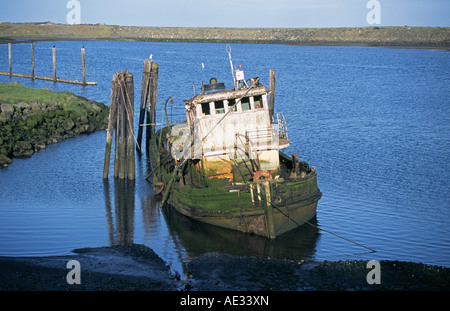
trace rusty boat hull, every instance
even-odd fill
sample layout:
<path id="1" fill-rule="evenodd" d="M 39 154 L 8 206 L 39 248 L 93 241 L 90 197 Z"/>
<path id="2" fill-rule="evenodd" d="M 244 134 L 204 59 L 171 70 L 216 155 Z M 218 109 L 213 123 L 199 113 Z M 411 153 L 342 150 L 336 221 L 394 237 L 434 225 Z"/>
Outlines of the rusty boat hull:
<path id="1" fill-rule="evenodd" d="M 289 203 L 281 207 L 269 207 L 263 206 L 265 202 L 259 205 L 252 204 L 246 194 L 245 189 L 237 195 L 227 194 L 236 203 L 228 204 L 223 204 L 219 210 L 204 208 L 202 202 L 198 200 L 193 204 L 189 205 L 188 202 L 192 202 L 193 198 L 190 194 L 193 193 L 187 189 L 181 189 L 175 186 L 169 202 L 176 211 L 186 216 L 205 223 L 250 234 L 254 234 L 272 238 L 294 229 L 308 222 L 315 216 L 318 202 L 321 197 L 320 191 L 313 195 L 305 199 L 300 199 L 296 202 Z M 207 190 L 203 190 L 204 194 L 205 206 L 212 200 L 217 200 L 217 193 L 212 193 L 209 195 Z M 310 181 L 317 178 L 315 175 L 310 177 Z M 218 196 L 222 199 L 225 192 Z M 229 188 L 225 190 L 229 193 Z M 271 209 L 268 213 L 267 209 Z"/>
<path id="2" fill-rule="evenodd" d="M 198 183 L 185 184 L 179 174 L 175 174 L 172 170 L 174 166 L 173 159 L 167 162 L 167 155 L 156 137 L 161 135 L 155 135 L 152 146 L 154 163 L 158 163 L 154 172 L 154 182 L 163 198 L 163 205 L 167 202 L 167 208 L 171 208 L 183 215 L 204 223 L 245 233 L 262 236 L 273 239 L 308 222 L 315 216 L 318 202 L 322 195 L 317 185 L 317 173 L 314 167 L 297 177 L 283 178 L 259 181 L 252 181 L 237 184 L 224 181 L 216 180 L 212 183 L 210 179 L 201 177 L 198 167 L 201 167 L 201 163 L 185 163 L 189 167 L 183 171 L 198 173 L 200 179 Z M 280 162 L 288 177 L 293 164 L 289 157 L 280 152 Z M 165 158 L 166 164 L 160 165 Z M 161 184 L 165 185 L 161 192 Z"/>

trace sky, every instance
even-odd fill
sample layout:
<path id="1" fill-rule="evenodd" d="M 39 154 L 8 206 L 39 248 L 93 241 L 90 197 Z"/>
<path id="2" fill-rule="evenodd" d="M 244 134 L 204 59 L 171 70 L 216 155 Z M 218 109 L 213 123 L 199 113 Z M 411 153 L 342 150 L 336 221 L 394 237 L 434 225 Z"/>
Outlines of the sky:
<path id="1" fill-rule="evenodd" d="M 0 0 L 0 22 L 49 22 L 65 24 L 75 21 L 73 13 L 74 6 L 70 3 L 78 2 L 80 9 L 78 15 L 82 24 L 100 24 L 130 26 L 189 27 L 266 27 L 270 28 L 325 27 L 406 26 L 431 26 L 450 27 L 450 0 L 256 0 L 94 0 Z M 375 12 L 376 7 L 373 3 L 379 3 L 379 10 Z M 374 14 L 378 16 L 379 20 L 373 20 Z M 67 18 L 68 14 L 73 19 Z"/>

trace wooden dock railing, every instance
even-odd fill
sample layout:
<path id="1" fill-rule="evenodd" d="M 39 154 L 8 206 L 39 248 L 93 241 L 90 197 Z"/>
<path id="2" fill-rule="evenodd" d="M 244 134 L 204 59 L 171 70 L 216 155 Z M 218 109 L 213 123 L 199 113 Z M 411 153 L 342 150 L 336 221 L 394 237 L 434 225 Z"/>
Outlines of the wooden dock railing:
<path id="1" fill-rule="evenodd" d="M 8 43 L 8 52 L 9 68 L 9 72 L 0 71 L 0 75 L 4 75 L 12 77 L 31 78 L 32 80 L 36 79 L 40 80 L 53 81 L 54 83 L 58 82 L 74 84 L 86 86 L 87 85 L 97 85 L 97 82 L 87 82 L 85 76 L 85 49 L 83 46 L 81 50 L 82 60 L 82 81 L 68 79 L 58 78 L 56 75 L 56 50 L 54 45 L 52 49 L 53 59 L 53 77 L 45 76 L 39 76 L 35 75 L 35 70 L 34 47 L 34 43 L 31 43 L 31 74 L 13 73 L 12 68 L 12 52 L 11 43 Z"/>

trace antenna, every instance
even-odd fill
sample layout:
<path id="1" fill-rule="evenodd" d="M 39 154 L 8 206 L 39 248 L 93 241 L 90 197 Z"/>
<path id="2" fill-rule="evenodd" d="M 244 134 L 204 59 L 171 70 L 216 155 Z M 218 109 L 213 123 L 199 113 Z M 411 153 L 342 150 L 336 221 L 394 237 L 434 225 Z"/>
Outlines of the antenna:
<path id="1" fill-rule="evenodd" d="M 232 74 L 233 78 L 234 86 L 236 90 L 236 80 L 234 72 L 232 60 L 231 55 L 231 46 L 227 44 L 226 49 L 227 52 L 229 56 L 229 58 L 231 69 Z"/>

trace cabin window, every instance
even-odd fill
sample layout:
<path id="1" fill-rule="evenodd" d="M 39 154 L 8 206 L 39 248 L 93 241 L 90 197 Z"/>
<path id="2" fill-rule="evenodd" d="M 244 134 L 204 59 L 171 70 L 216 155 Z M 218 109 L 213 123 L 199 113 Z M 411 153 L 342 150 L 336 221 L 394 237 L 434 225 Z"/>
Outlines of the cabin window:
<path id="1" fill-rule="evenodd" d="M 236 112 L 237 110 L 236 101 L 235 99 L 229 99 L 228 102 L 228 109 L 233 112 Z"/>
<path id="2" fill-rule="evenodd" d="M 225 113 L 225 109 L 224 102 L 222 101 L 217 101 L 214 103 L 215 107 L 215 113 L 218 114 L 223 114 Z"/>
<path id="3" fill-rule="evenodd" d="M 262 95 L 257 95 L 259 96 L 254 96 L 254 103 L 255 109 L 259 109 L 263 108 L 263 106 Z"/>
<path id="4" fill-rule="evenodd" d="M 242 112 L 243 111 L 247 111 L 251 109 L 250 104 L 250 99 L 249 97 L 245 97 L 241 99 Z"/>
<path id="5" fill-rule="evenodd" d="M 205 102 L 207 103 L 202 103 L 201 106 L 202 110 L 202 114 L 205 116 L 206 115 L 211 115 L 210 107 L 209 102 Z"/>

